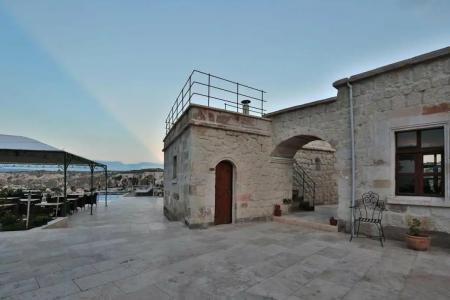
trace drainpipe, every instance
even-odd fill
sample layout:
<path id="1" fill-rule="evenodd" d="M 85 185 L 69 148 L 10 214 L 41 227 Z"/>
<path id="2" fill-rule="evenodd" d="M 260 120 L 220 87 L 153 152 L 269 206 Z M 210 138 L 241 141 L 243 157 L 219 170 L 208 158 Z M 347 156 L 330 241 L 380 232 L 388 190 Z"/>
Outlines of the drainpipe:
<path id="1" fill-rule="evenodd" d="M 347 86 L 349 90 L 349 100 L 350 122 L 351 145 L 351 176 L 352 174 L 351 187 L 351 236 L 354 237 L 354 221 L 355 217 L 354 214 L 355 196 L 356 192 L 355 179 L 355 149 L 354 126 L 354 120 L 353 99 L 353 95 L 352 86 L 348 80 L 347 82 Z"/>

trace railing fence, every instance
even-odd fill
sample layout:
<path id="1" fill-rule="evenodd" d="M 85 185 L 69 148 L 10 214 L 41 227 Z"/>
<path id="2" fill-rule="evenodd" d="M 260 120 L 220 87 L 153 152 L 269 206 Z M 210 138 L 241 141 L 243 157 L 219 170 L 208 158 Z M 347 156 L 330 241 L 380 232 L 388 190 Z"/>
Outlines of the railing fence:
<path id="1" fill-rule="evenodd" d="M 229 110 L 241 113 L 246 113 L 258 116 L 263 116 L 265 112 L 264 103 L 267 102 L 264 98 L 265 91 L 250 86 L 197 70 L 193 70 L 182 88 L 169 112 L 165 122 L 166 124 L 166 135 L 188 106 L 192 103 Z"/>

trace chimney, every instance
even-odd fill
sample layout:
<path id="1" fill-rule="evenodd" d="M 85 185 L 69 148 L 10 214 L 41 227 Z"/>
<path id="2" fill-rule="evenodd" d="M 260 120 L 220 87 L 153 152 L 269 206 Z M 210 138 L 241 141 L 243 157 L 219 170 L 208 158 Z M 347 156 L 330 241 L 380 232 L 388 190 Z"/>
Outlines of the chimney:
<path id="1" fill-rule="evenodd" d="M 249 115 L 249 104 L 252 102 L 249 100 L 243 100 L 241 101 L 242 105 L 242 113 L 245 115 Z"/>

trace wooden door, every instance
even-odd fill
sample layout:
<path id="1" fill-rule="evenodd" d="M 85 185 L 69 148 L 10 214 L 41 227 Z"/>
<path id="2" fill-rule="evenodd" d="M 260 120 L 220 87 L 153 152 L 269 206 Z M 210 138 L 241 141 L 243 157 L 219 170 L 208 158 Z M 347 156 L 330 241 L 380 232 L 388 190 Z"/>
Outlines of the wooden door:
<path id="1" fill-rule="evenodd" d="M 216 167 L 215 195 L 215 215 L 214 222 L 216 225 L 221 224 L 227 224 L 232 223 L 232 194 L 233 172 L 233 167 L 231 163 L 227 161 L 221 161 Z"/>

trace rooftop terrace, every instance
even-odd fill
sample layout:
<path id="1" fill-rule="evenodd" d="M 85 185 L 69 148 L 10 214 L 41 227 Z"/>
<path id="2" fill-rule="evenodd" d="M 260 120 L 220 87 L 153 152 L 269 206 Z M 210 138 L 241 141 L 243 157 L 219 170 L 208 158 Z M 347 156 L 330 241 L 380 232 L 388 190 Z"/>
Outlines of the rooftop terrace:
<path id="1" fill-rule="evenodd" d="M 256 116 L 263 116 L 265 112 L 264 103 L 267 102 L 264 98 L 265 91 L 237 82 L 197 70 L 193 70 L 186 81 L 176 99 L 166 119 L 166 135 L 170 130 L 189 105 L 192 103 L 233 111 Z"/>

